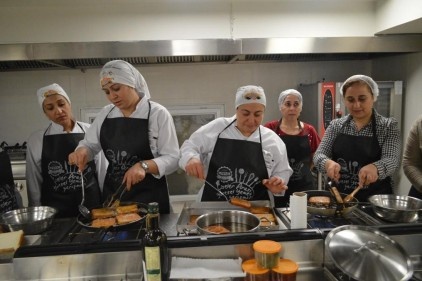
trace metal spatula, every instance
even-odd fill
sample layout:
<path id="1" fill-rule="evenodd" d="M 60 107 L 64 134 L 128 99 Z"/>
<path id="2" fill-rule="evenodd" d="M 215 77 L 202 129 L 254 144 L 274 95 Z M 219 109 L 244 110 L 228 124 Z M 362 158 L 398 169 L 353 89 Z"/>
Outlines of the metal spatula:
<path id="1" fill-rule="evenodd" d="M 351 193 L 346 196 L 343 200 L 344 203 L 347 203 L 353 199 L 355 195 L 362 187 L 363 186 L 358 186 L 358 187 L 354 189 Z"/>

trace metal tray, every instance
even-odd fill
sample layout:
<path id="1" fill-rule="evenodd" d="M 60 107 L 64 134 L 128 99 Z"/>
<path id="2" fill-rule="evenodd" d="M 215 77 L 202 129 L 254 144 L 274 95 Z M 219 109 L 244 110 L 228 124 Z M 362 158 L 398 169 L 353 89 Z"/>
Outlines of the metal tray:
<path id="1" fill-rule="evenodd" d="M 179 234 L 185 234 L 190 235 L 196 231 L 196 225 L 191 222 L 191 216 L 199 216 L 211 212 L 221 210 L 237 210 L 248 211 L 247 209 L 237 206 L 233 205 L 228 202 L 224 201 L 219 201 L 217 202 L 186 202 L 180 214 L 176 224 L 176 229 Z M 279 230 L 281 223 L 275 213 L 273 208 L 270 208 L 270 213 L 274 216 L 275 220 L 275 224 L 268 226 L 261 226 L 259 231 Z M 251 201 L 252 205 L 255 206 L 270 207 L 270 202 L 266 200 L 262 200 L 260 201 Z"/>

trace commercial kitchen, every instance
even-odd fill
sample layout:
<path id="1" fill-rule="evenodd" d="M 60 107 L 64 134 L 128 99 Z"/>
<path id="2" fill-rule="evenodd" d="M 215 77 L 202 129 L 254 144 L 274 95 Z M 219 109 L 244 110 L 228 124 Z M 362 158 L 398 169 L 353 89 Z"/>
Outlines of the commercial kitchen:
<path id="1" fill-rule="evenodd" d="M 303 120 L 320 127 L 323 105 L 317 103 L 323 85 L 331 85 L 337 97 L 330 110 L 342 105 L 337 85 L 353 74 L 365 74 L 388 86 L 384 105 L 376 105 L 399 120 L 403 143 L 413 122 L 422 112 L 422 3 L 418 0 L 325 0 L 321 1 L 299 0 L 215 0 L 195 1 L 187 0 L 169 1 L 102 0 L 85 1 L 29 0 L 22 4 L 12 0 L 2 0 L 0 4 L 0 146 L 9 148 L 16 185 L 25 201 L 25 142 L 32 132 L 47 125 L 47 120 L 38 108 L 35 91 L 46 84 L 59 83 L 71 97 L 74 114 L 78 120 L 90 122 L 107 102 L 98 83 L 99 71 L 106 62 L 113 59 L 124 59 L 136 66 L 147 80 L 153 100 L 167 107 L 174 117 L 188 115 L 197 116 L 197 126 L 206 120 L 234 114 L 234 92 L 241 85 L 254 84 L 262 86 L 267 96 L 267 106 L 264 122 L 278 118 L 277 97 L 284 88 L 302 89 L 304 97 Z M 187 182 L 179 173 L 169 176 L 169 187 L 174 213 L 160 216 L 160 224 L 167 235 L 171 258 L 208 259 L 212 262 L 250 259 L 254 256 L 252 245 L 255 241 L 266 239 L 279 242 L 282 246 L 281 256 L 295 261 L 299 266 L 297 280 L 357 280 L 347 276 L 330 258 L 326 245 L 331 230 L 343 226 L 361 226 L 384 233 L 404 249 L 412 264 L 412 280 L 422 280 L 422 219 L 407 223 L 386 221 L 378 217 L 368 205 L 360 205 L 347 216 L 322 217 L 308 216 L 306 229 L 290 229 L 290 219 L 287 210 L 273 209 L 276 225 L 253 232 L 218 235 L 199 235 L 188 221 L 189 216 L 218 209 L 240 210 L 229 204 L 198 205 L 194 201 L 198 183 Z M 0 280 L 143 280 L 140 238 L 144 231 L 142 222 L 108 231 L 94 230 L 73 219 L 58 219 L 44 232 L 25 236 L 25 243 L 13 256 L 0 258 Z M 401 168 L 396 177 L 396 195 L 407 195 L 410 185 Z M 242 278 L 193 277 L 188 274 L 177 280 L 221 280 L 242 280 Z M 183 137 L 187 137 L 191 131 L 187 130 Z"/>

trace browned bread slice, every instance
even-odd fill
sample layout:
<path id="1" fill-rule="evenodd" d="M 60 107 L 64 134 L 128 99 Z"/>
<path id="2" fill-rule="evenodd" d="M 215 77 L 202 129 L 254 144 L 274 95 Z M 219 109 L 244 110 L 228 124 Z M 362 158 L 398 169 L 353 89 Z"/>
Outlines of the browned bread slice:
<path id="1" fill-rule="evenodd" d="M 308 202 L 312 204 L 316 204 L 329 205 L 331 201 L 330 197 L 326 196 L 313 196 L 308 199 Z"/>
<path id="2" fill-rule="evenodd" d="M 245 208 L 247 208 L 247 209 L 251 207 L 251 202 L 248 201 L 240 198 L 234 197 L 233 196 L 230 200 L 230 202 L 231 204 Z"/>
<path id="3" fill-rule="evenodd" d="M 139 214 L 135 213 L 127 213 L 125 214 L 120 214 L 116 216 L 116 220 L 118 225 L 125 224 L 137 221 L 141 219 L 141 217 Z"/>
<path id="4" fill-rule="evenodd" d="M 138 206 L 135 204 L 129 204 L 131 205 L 120 206 L 116 208 L 117 215 L 118 214 L 122 214 L 133 213 L 137 213 L 138 211 Z"/>
<path id="5" fill-rule="evenodd" d="M 94 219 L 91 224 L 92 227 L 101 228 L 105 228 L 113 226 L 116 224 L 116 219 L 113 217 L 109 218 L 102 218 Z"/>
<path id="6" fill-rule="evenodd" d="M 91 212 L 91 216 L 93 220 L 97 219 L 104 218 L 114 217 L 115 215 L 115 211 L 111 208 L 99 208 L 97 209 L 92 209 Z"/>
<path id="7" fill-rule="evenodd" d="M 223 234 L 230 233 L 230 230 L 220 225 L 211 225 L 203 228 L 205 229 L 203 230 L 217 234 Z"/>

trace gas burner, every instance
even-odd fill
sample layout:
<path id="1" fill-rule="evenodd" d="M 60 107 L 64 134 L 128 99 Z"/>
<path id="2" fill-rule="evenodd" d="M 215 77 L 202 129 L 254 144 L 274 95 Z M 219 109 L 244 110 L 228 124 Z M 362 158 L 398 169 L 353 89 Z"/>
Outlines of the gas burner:
<path id="1" fill-rule="evenodd" d="M 334 228 L 339 226 L 348 225 L 363 225 L 370 226 L 386 224 L 388 222 L 384 222 L 377 218 L 373 211 L 371 206 L 366 206 L 362 205 L 357 208 L 346 216 L 336 215 L 329 217 L 330 216 L 325 216 L 309 214 L 307 218 L 308 228 L 315 229 L 315 228 L 328 229 Z M 288 208 L 276 208 L 277 212 L 280 218 L 287 227 L 290 228 L 290 216 Z"/>

